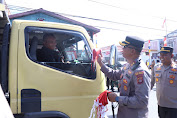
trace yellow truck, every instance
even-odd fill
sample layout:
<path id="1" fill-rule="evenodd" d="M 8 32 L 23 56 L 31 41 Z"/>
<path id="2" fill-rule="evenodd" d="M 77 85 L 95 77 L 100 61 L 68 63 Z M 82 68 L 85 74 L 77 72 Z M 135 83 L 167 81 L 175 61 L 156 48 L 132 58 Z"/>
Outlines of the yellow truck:
<path id="1" fill-rule="evenodd" d="M 4 5 L 0 4 L 0 64 L 0 80 L 3 91 L 9 103 L 11 109 L 13 113 L 15 118 L 84 118 L 88 118 L 94 101 L 98 95 L 106 89 L 106 85 L 105 78 L 104 74 L 100 70 L 100 66 L 96 63 L 92 62 L 92 51 L 94 46 L 86 30 L 82 27 L 73 25 L 57 23 L 34 21 L 14 20 L 11 26 L 9 23 L 8 17 L 6 14 Z M 64 62 L 43 62 L 39 61 L 37 55 L 38 51 L 42 48 L 43 40 L 43 35 L 47 33 L 52 33 L 56 38 L 57 48 L 64 57 Z"/>

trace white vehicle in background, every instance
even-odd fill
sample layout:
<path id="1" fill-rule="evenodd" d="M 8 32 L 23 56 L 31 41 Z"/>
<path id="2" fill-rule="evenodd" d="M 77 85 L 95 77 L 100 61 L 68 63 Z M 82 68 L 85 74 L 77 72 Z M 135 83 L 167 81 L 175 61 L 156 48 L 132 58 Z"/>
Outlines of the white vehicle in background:
<path id="1" fill-rule="evenodd" d="M 14 117 L 11 110 L 9 105 L 6 99 L 2 90 L 1 85 L 0 88 L 0 118 L 14 118 Z"/>

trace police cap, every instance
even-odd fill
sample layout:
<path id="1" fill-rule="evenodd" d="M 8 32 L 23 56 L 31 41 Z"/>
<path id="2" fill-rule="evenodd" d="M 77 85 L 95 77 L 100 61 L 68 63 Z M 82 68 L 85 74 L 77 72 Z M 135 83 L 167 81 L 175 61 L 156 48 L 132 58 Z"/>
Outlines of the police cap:
<path id="1" fill-rule="evenodd" d="M 125 40 L 126 41 L 119 42 L 120 45 L 123 46 L 131 45 L 135 47 L 141 51 L 143 47 L 144 43 L 144 39 L 143 41 L 141 38 L 134 36 L 127 36 Z"/>
<path id="2" fill-rule="evenodd" d="M 166 46 L 165 48 L 165 46 L 161 48 L 160 53 L 173 53 L 173 48 L 172 47 L 168 47 Z"/>

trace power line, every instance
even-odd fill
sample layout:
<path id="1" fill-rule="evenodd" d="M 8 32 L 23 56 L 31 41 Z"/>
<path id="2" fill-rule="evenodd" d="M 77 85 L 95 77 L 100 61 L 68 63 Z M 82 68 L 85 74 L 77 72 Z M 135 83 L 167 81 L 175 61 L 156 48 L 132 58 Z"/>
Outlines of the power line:
<path id="1" fill-rule="evenodd" d="M 124 32 L 131 32 L 129 31 L 123 30 L 116 28 L 105 27 L 101 26 L 97 26 L 93 25 L 95 27 L 99 28 L 112 30 L 116 30 Z"/>
<path id="2" fill-rule="evenodd" d="M 104 3 L 92 0 L 87 0 L 93 2 L 104 5 L 112 7 L 121 9 L 126 10 L 127 10 L 127 9 L 119 7 L 112 5 L 111 5 Z"/>
<path id="3" fill-rule="evenodd" d="M 167 30 L 160 29 L 149 27 L 142 26 L 131 24 L 124 23 L 118 22 L 107 20 L 100 19 L 87 17 L 83 16 L 74 15 L 63 13 L 54 12 L 54 13 L 63 15 L 73 17 L 82 18 L 92 20 L 98 21 L 111 23 L 116 24 L 129 26 L 141 28 L 152 30 L 165 31 Z M 8 5 L 9 8 L 15 10 L 20 11 L 24 11 L 26 8 L 26 11 L 30 10 L 34 10 L 35 9 L 23 7 L 11 5 Z M 110 29 L 115 30 L 113 29 L 117 30 L 118 29 L 112 28 L 108 28 L 106 29 Z M 170 32 L 172 31 L 167 31 Z M 119 28 L 118 30 L 120 30 Z"/>
<path id="4" fill-rule="evenodd" d="M 116 30 L 123 32 L 133 32 L 131 31 L 123 30 L 116 28 L 112 28 L 99 26 L 96 26 L 92 25 L 95 27 L 103 29 Z M 155 35 L 158 36 L 162 36 L 160 35 Z M 143 34 L 145 33 L 141 33 L 139 34 Z M 137 33 L 137 32 L 136 31 L 136 33 Z"/>
<path id="5" fill-rule="evenodd" d="M 154 28 L 141 26 L 130 24 L 118 22 L 106 20 L 93 18 L 81 16 L 73 15 L 62 13 L 55 12 L 55 13 L 60 14 L 67 16 L 75 17 L 79 18 L 83 18 L 97 21 L 107 22 L 117 24 L 130 26 L 142 28 L 154 30 L 165 31 L 167 30 L 165 30 Z"/>
<path id="6" fill-rule="evenodd" d="M 116 6 L 105 3 L 100 2 L 93 0 L 87 0 L 93 2 L 94 2 L 98 4 L 100 4 L 111 7 L 124 10 L 128 10 L 128 9 Z M 158 16 L 154 16 L 148 15 L 146 16 L 151 16 L 151 17 L 164 20 L 164 18 Z M 169 19 L 168 20 L 168 21 L 175 22 L 177 22 L 177 21 Z M 139 13 L 138 14 L 142 15 L 144 15 L 144 13 L 142 14 L 143 13 Z M 134 11 L 133 14 L 136 14 L 137 14 L 137 13 L 137 10 L 136 13 Z M 131 9 L 131 11 L 132 11 L 132 10 Z"/>

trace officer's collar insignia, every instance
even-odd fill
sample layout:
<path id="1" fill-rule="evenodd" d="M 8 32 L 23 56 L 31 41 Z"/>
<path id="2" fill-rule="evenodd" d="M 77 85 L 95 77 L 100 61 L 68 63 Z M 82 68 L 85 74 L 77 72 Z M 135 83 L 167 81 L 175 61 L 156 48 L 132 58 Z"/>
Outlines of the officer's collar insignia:
<path id="1" fill-rule="evenodd" d="M 129 70 L 128 69 L 128 73 L 131 74 L 133 72 Z"/>
<path id="2" fill-rule="evenodd" d="M 172 84 L 174 83 L 174 80 L 169 80 L 169 83 Z"/>
<path id="3" fill-rule="evenodd" d="M 143 77 L 138 77 L 137 80 L 138 85 L 139 84 L 143 83 Z"/>
<path id="4" fill-rule="evenodd" d="M 123 81 L 126 85 L 127 84 L 127 80 L 125 79 L 123 79 Z"/>
<path id="5" fill-rule="evenodd" d="M 174 75 L 170 75 L 169 78 L 175 79 L 175 76 Z"/>
<path id="6" fill-rule="evenodd" d="M 158 80 L 160 79 L 156 78 L 156 82 L 160 81 Z"/>
<path id="7" fill-rule="evenodd" d="M 130 65 L 132 66 L 136 63 L 134 62 Z"/>
<path id="8" fill-rule="evenodd" d="M 127 86 L 124 85 L 124 90 L 127 91 Z"/>
<path id="9" fill-rule="evenodd" d="M 171 71 L 176 72 L 177 70 L 177 69 L 172 68 Z"/>

